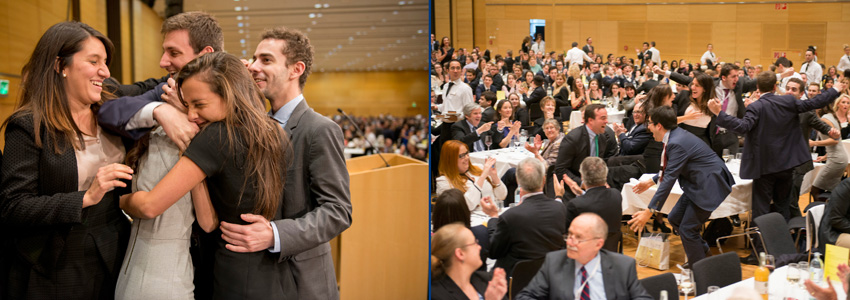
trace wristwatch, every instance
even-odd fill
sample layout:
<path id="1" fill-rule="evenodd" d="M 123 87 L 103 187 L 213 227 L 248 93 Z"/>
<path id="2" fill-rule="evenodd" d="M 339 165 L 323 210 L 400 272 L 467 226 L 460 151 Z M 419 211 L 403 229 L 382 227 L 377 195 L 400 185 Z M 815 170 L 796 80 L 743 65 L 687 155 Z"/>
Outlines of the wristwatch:
<path id="1" fill-rule="evenodd" d="M 657 210 L 653 208 L 649 208 L 647 209 L 651 212 L 650 213 L 654 215 L 657 211 Z"/>

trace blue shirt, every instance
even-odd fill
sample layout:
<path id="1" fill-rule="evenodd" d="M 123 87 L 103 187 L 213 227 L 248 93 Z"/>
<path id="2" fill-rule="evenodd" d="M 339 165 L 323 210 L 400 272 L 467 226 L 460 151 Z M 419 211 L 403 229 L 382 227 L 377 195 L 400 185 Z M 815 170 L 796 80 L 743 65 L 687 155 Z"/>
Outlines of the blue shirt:
<path id="1" fill-rule="evenodd" d="M 269 115 L 273 118 L 279 122 L 281 127 L 284 128 L 288 121 L 298 104 L 304 100 L 303 94 L 299 94 L 297 97 L 291 100 L 286 104 L 280 108 L 277 112 L 273 113 L 270 110 Z M 278 232 L 276 225 L 272 222 L 270 222 L 270 225 L 273 230 L 274 234 L 274 244 L 273 248 L 267 249 L 273 253 L 279 253 L 281 248 L 280 247 L 280 240 Z"/>
<path id="2" fill-rule="evenodd" d="M 588 285 L 591 299 L 607 299 L 606 297 L 601 264 L 601 259 L 598 252 L 597 255 L 585 265 L 583 265 L 576 261 L 575 264 L 575 278 L 573 296 L 578 295 L 575 299 L 579 299 L 580 297 L 582 281 L 580 269 L 584 266 L 587 273 L 588 279 Z"/>

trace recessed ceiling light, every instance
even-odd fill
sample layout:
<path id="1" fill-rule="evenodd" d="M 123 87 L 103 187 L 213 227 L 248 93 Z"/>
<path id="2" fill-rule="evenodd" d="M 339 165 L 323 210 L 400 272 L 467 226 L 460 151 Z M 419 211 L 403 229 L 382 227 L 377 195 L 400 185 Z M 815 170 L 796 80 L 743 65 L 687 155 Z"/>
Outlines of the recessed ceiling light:
<path id="1" fill-rule="evenodd" d="M 328 8 L 329 6 L 328 2 L 327 4 L 326 2 L 323 6 L 324 8 Z"/>
<path id="2" fill-rule="evenodd" d="M 244 6 L 243 9 L 243 11 L 248 11 L 249 9 L 249 7 L 248 6 Z"/>
<path id="3" fill-rule="evenodd" d="M 353 35 L 352 37 L 351 35 L 348 39 L 350 40 L 348 41 L 353 41 L 354 39 Z"/>
<path id="4" fill-rule="evenodd" d="M 397 15 L 398 13 L 398 11 L 393 11 L 393 15 Z"/>
<path id="5" fill-rule="evenodd" d="M 398 38 L 396 41 L 397 44 L 400 44 L 401 42 L 400 38 L 399 40 Z"/>
<path id="6" fill-rule="evenodd" d="M 242 30 L 241 28 L 239 31 L 240 34 L 243 34 L 244 32 L 243 28 Z"/>
<path id="7" fill-rule="evenodd" d="M 308 27 L 306 30 L 307 32 L 311 32 L 311 28 Z"/>
<path id="8" fill-rule="evenodd" d="M 240 43 L 243 44 L 247 43 L 246 42 L 246 40 L 244 39 L 240 39 Z"/>
<path id="9" fill-rule="evenodd" d="M 375 30 L 376 28 L 374 25 L 370 27 L 371 30 Z"/>
<path id="10" fill-rule="evenodd" d="M 384 19 L 383 17 L 382 22 L 384 22 L 385 24 L 386 21 L 385 17 Z M 374 30 L 374 25 L 373 28 Z"/>
<path id="11" fill-rule="evenodd" d="M 422 34 L 423 33 L 423 29 L 422 31 L 421 29 L 417 31 L 418 34 Z"/>
<path id="12" fill-rule="evenodd" d="M 311 13 L 307 16 L 310 18 L 315 18 L 316 17 L 315 13 Z"/>
<path id="13" fill-rule="evenodd" d="M 317 9 L 318 9 L 322 7 L 322 5 L 318 3 L 313 6 Z"/>
<path id="14" fill-rule="evenodd" d="M 371 57 L 371 53 L 367 53 L 366 55 L 367 57 Z"/>
<path id="15" fill-rule="evenodd" d="M 241 11 L 242 9 L 243 8 L 238 6 L 234 8 L 236 12 L 237 11 Z"/>
<path id="16" fill-rule="evenodd" d="M 236 25 L 239 27 L 243 27 L 244 24 L 241 22 L 240 22 Z"/>
<path id="17" fill-rule="evenodd" d="M 316 14 L 317 17 L 320 18 L 322 17 L 322 13 L 320 13 Z"/>
<path id="18" fill-rule="evenodd" d="M 240 15 L 235 18 L 238 20 L 242 20 L 243 18 L 244 17 Z"/>
<path id="19" fill-rule="evenodd" d="M 315 20 L 311 22 L 312 25 L 316 25 L 317 23 Z"/>
<path id="20" fill-rule="evenodd" d="M 401 1 L 400 0 L 399 5 L 404 5 L 405 3 L 405 1 Z"/>
<path id="21" fill-rule="evenodd" d="M 342 49 L 342 45 L 338 45 L 337 48 L 338 49 Z"/>

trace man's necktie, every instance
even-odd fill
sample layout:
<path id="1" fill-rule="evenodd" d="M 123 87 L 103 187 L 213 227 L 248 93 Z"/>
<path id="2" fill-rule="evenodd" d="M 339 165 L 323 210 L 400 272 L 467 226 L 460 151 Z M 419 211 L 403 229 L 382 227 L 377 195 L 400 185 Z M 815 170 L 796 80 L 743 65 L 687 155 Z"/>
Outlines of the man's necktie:
<path id="1" fill-rule="evenodd" d="M 658 183 L 659 185 L 662 181 L 663 177 L 664 177 L 667 164 L 667 156 L 668 156 L 666 152 L 666 144 L 667 143 L 663 144 L 663 148 L 662 153 L 663 153 L 662 158 L 661 174 L 659 177 Z"/>
<path id="2" fill-rule="evenodd" d="M 599 153 L 598 155 L 599 150 L 598 135 L 597 135 L 595 136 L 594 137 L 594 143 L 595 147 L 592 156 L 597 157 L 599 157 Z"/>
<path id="3" fill-rule="evenodd" d="M 589 300 L 591 299 L 589 291 L 589 285 L 587 282 L 588 279 L 587 274 L 585 267 L 580 268 L 581 278 L 582 276 L 581 281 L 583 285 L 583 287 L 581 291 L 580 300 Z"/>
<path id="4" fill-rule="evenodd" d="M 453 87 L 454 83 L 455 82 L 449 82 L 445 92 L 444 91 L 444 96 L 447 96 L 448 95 L 451 88 Z"/>

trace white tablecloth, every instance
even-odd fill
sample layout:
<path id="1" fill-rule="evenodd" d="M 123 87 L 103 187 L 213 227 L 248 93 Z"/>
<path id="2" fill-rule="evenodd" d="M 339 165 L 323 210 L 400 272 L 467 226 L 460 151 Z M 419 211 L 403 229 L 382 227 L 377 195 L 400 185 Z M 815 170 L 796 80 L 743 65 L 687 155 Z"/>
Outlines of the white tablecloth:
<path id="1" fill-rule="evenodd" d="M 720 218 L 747 212 L 751 210 L 752 194 L 752 180 L 741 179 L 738 175 L 739 165 L 734 159 L 731 163 L 727 163 L 727 167 L 733 174 L 736 184 L 732 187 L 732 191 L 718 208 L 713 211 L 710 217 L 712 219 Z M 657 185 L 652 187 L 640 194 L 635 194 L 632 189 L 638 181 L 632 179 L 632 182 L 625 184 L 621 192 L 623 200 L 622 206 L 624 215 L 629 215 L 642 209 L 646 209 L 657 189 Z M 669 213 L 678 201 L 683 192 L 677 181 L 670 193 L 666 202 L 660 211 L 664 213 Z M 645 174 L 641 176 L 640 180 L 651 178 L 654 174 Z M 692 195 L 692 197 L 697 197 L 700 195 Z"/>
<path id="2" fill-rule="evenodd" d="M 506 148 L 479 152 L 474 152 L 469 154 L 471 163 L 479 167 L 482 167 L 487 157 L 492 157 L 496 158 L 496 168 L 500 177 L 509 169 L 517 166 L 518 163 L 524 159 L 530 157 L 534 157 L 534 154 L 525 149 L 523 145 L 523 148 L 515 149 Z"/>
<path id="3" fill-rule="evenodd" d="M 606 108 L 608 117 L 608 123 L 610 124 L 617 123 L 621 123 L 625 115 L 625 111 L 619 111 L 615 109 L 611 108 Z M 578 127 L 583 124 L 583 120 L 581 116 L 582 112 L 579 110 L 573 110 L 570 116 L 570 124 L 569 129 L 571 130 Z"/>
<path id="4" fill-rule="evenodd" d="M 784 297 L 790 297 L 793 299 L 809 299 L 809 296 L 805 289 L 798 286 L 793 286 L 787 281 L 786 274 L 788 266 L 784 266 L 775 270 L 769 277 L 768 287 L 769 299 L 774 300 L 786 299 Z M 696 300 L 726 299 L 733 295 L 736 289 L 740 287 L 744 287 L 754 289 L 755 283 L 754 278 L 752 277 L 722 288 L 712 294 L 704 294 L 698 297 L 692 298 Z M 837 299 L 845 299 L 846 294 L 843 290 L 842 285 L 840 281 L 833 281 L 833 285 L 836 289 Z M 821 286 L 826 286 L 827 282 L 823 282 Z"/>

